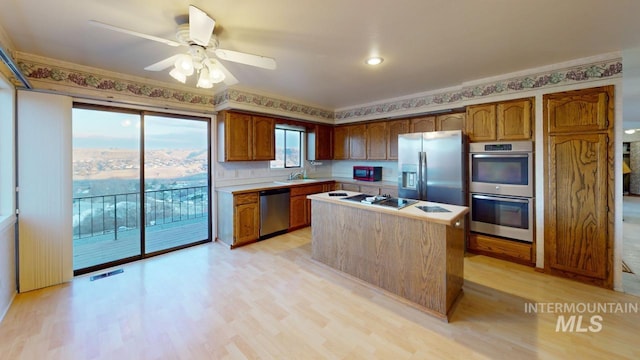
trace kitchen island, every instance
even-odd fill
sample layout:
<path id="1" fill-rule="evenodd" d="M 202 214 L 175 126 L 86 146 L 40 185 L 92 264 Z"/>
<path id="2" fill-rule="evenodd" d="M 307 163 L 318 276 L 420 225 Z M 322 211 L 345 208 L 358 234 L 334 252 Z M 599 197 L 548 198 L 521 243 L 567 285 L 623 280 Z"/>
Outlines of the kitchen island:
<path id="1" fill-rule="evenodd" d="M 312 201 L 312 259 L 382 289 L 415 307 L 439 318 L 448 321 L 451 310 L 462 290 L 463 278 L 464 236 L 464 216 L 469 211 L 467 207 L 421 201 L 401 209 L 397 209 L 349 201 L 345 197 L 331 196 L 327 192 L 308 196 Z M 358 195 L 354 192 L 339 191 L 349 196 Z M 425 212 L 418 207 L 432 210 L 445 212 Z"/>

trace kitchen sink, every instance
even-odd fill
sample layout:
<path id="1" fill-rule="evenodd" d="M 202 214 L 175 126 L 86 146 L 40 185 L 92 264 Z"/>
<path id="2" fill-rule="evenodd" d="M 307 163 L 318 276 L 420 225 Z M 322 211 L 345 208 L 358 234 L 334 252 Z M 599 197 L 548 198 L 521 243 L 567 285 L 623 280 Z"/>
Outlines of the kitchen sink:
<path id="1" fill-rule="evenodd" d="M 316 182 L 319 180 L 315 179 L 291 179 L 293 180 L 275 181 L 274 182 L 274 183 L 281 184 L 291 184 L 310 183 Z"/>

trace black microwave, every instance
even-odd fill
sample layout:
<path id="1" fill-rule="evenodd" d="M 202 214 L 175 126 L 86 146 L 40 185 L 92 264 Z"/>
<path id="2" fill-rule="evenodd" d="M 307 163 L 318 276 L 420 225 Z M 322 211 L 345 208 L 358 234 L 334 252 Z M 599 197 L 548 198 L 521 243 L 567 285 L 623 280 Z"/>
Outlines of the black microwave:
<path id="1" fill-rule="evenodd" d="M 353 166 L 353 179 L 357 180 L 368 181 L 382 181 L 382 167 L 378 166 Z"/>

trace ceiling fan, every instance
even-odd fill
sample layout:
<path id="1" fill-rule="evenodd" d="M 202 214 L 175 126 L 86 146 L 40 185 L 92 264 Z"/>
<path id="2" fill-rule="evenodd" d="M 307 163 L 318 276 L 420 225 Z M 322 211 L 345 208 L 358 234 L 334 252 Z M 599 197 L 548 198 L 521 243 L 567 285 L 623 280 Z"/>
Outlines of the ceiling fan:
<path id="1" fill-rule="evenodd" d="M 94 20 L 88 20 L 92 25 L 162 43 L 173 47 L 184 46 L 189 48 L 187 53 L 174 55 L 144 68 L 149 71 L 161 71 L 173 66 L 169 74 L 178 81 L 185 83 L 188 76 L 198 73 L 197 87 L 204 88 L 211 88 L 214 84 L 222 82 L 229 86 L 239 82 L 216 58 L 224 60 L 272 70 L 276 68 L 276 63 L 273 58 L 256 55 L 218 48 L 218 39 L 213 33 L 216 21 L 196 6 L 189 5 L 189 22 L 178 26 L 176 37 L 177 41 L 170 40 L 111 25 Z"/>

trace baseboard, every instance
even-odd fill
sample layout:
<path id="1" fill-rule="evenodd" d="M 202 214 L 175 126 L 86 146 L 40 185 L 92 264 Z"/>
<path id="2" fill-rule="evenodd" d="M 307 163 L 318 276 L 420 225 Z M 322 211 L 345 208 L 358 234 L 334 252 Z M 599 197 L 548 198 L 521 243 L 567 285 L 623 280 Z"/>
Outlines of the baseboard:
<path id="1" fill-rule="evenodd" d="M 10 300 L 5 309 L 4 308 L 0 314 L 0 322 L 1 324 L 6 314 L 10 308 L 14 300 L 17 293 L 18 292 L 14 292 Z"/>

